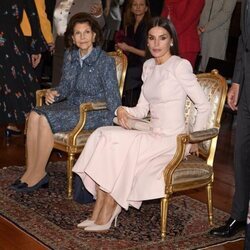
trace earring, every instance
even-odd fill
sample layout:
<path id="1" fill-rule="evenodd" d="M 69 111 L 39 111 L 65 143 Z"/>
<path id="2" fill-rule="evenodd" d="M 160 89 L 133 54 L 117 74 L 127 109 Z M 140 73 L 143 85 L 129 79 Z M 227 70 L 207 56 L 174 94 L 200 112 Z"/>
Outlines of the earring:
<path id="1" fill-rule="evenodd" d="M 173 47 L 173 42 L 172 43 L 171 41 L 170 46 Z"/>

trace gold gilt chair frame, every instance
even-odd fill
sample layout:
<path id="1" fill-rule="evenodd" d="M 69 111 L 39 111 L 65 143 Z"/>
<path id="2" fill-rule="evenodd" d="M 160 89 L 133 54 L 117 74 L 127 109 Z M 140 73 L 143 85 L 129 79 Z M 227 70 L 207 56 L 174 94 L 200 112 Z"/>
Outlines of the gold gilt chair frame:
<path id="1" fill-rule="evenodd" d="M 93 131 L 88 130 L 84 130 L 84 126 L 87 118 L 87 112 L 91 111 L 96 110 L 106 109 L 106 103 L 82 103 L 79 108 L 80 108 L 80 117 L 79 121 L 73 130 L 63 133 L 58 133 L 54 134 L 54 148 L 61 151 L 66 152 L 68 156 L 67 161 L 67 194 L 68 198 L 72 198 L 72 168 L 75 161 L 75 155 L 80 153 L 83 149 L 88 138 Z M 123 91 L 124 84 L 127 67 L 127 58 L 125 54 L 123 54 L 121 50 L 118 50 L 114 52 L 108 52 L 108 55 L 114 58 L 116 63 L 116 69 L 119 87 L 119 91 L 121 96 Z M 36 92 L 36 105 L 41 107 L 44 103 L 44 99 L 46 91 L 47 90 L 40 90 Z"/>
<path id="2" fill-rule="evenodd" d="M 212 70 L 211 73 L 203 73 L 196 76 L 201 86 L 211 105 L 211 110 L 207 125 L 206 130 L 198 131 L 185 134 L 181 134 L 177 136 L 177 148 L 174 157 L 164 169 L 165 191 L 165 195 L 161 200 L 161 235 L 162 239 L 166 239 L 167 223 L 167 218 L 169 201 L 173 193 L 202 187 L 206 187 L 208 203 L 207 202 L 209 224 L 212 225 L 213 220 L 212 197 L 212 186 L 214 179 L 213 165 L 217 142 L 217 138 L 219 131 L 221 118 L 226 97 L 227 91 L 227 84 L 224 78 L 220 76 L 217 70 Z M 194 124 L 196 111 L 193 104 L 189 98 L 187 98 L 185 108 L 185 117 L 186 125 L 190 128 Z M 186 146 L 191 143 L 198 143 L 199 147 L 199 156 L 192 155 L 185 157 Z"/>

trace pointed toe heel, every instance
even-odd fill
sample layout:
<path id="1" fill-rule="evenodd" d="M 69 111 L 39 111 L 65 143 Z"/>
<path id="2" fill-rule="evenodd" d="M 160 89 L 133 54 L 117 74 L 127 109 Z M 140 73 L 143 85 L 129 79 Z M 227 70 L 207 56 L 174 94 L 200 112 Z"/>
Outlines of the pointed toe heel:
<path id="1" fill-rule="evenodd" d="M 94 225 L 94 220 L 91 220 L 87 219 L 77 225 L 78 228 L 83 228 Z"/>
<path id="2" fill-rule="evenodd" d="M 114 221 L 114 225 L 116 228 L 117 224 L 117 219 L 119 215 L 121 212 L 121 208 L 118 204 L 113 213 L 113 214 L 110 219 L 106 224 L 102 225 L 98 225 L 94 223 L 95 224 L 85 227 L 85 229 L 84 230 L 88 232 L 103 232 L 109 230 L 111 226 L 113 221 Z"/>

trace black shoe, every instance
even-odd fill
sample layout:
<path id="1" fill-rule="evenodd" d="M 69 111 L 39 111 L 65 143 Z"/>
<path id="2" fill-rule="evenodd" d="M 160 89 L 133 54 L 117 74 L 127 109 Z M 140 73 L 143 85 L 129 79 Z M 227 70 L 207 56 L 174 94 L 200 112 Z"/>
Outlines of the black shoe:
<path id="1" fill-rule="evenodd" d="M 230 217 L 224 226 L 223 226 L 216 228 L 212 229 L 210 232 L 211 235 L 222 237 L 230 237 L 234 235 L 238 232 L 245 229 L 246 223 L 246 221 L 238 221 Z"/>
<path id="2" fill-rule="evenodd" d="M 20 136 L 22 133 L 22 131 L 13 130 L 8 128 L 6 128 L 5 133 L 5 137 L 18 136 Z"/>
<path id="3" fill-rule="evenodd" d="M 18 186 L 14 189 L 18 192 L 26 192 L 26 193 L 35 191 L 41 188 L 48 188 L 49 181 L 49 177 L 47 173 L 44 177 L 36 184 L 30 187 L 29 188 L 27 183 L 20 183 L 22 184 Z"/>

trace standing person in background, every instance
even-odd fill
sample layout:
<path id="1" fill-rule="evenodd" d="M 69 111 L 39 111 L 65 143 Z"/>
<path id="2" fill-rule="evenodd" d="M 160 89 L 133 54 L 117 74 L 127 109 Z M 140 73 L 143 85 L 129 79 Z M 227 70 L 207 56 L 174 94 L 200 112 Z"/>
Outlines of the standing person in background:
<path id="1" fill-rule="evenodd" d="M 21 134 L 21 132 L 17 125 L 23 125 L 27 116 L 32 108 L 35 104 L 35 93 L 39 86 L 33 69 L 39 64 L 41 56 L 41 52 L 47 49 L 46 43 L 40 30 L 39 20 L 34 1 L 32 0 L 9 0 L 0 2 L 0 124 L 7 125 L 5 132 L 6 136 L 17 135 Z M 32 42 L 30 45 L 30 49 L 28 49 L 29 45 L 26 41 L 21 30 L 20 24 L 23 16 L 23 10 L 25 10 L 31 24 L 32 36 Z M 32 55 L 30 56 L 29 51 Z"/>
<path id="2" fill-rule="evenodd" d="M 132 107 L 136 105 L 140 94 L 142 82 L 141 77 L 143 64 L 145 60 L 145 52 L 147 37 L 147 23 L 151 16 L 150 13 L 150 9 L 148 0 L 129 0 L 128 4 L 127 4 L 124 16 L 124 37 L 118 37 L 117 40 L 116 47 L 122 50 L 127 54 L 128 60 L 128 66 L 125 81 L 123 96 L 123 105 L 127 106 Z"/>
<path id="3" fill-rule="evenodd" d="M 241 34 L 238 41 L 238 46 L 234 71 L 231 88 L 229 89 L 228 96 L 228 103 L 232 110 L 237 110 L 237 123 L 235 139 L 234 165 L 235 183 L 235 191 L 232 204 L 231 215 L 224 225 L 220 227 L 211 230 L 210 234 L 223 237 L 229 237 L 235 234 L 240 230 L 244 230 L 246 224 L 250 194 L 250 101 L 250 70 L 249 72 L 250 64 L 250 0 L 242 0 L 241 19 Z"/>
<path id="4" fill-rule="evenodd" d="M 107 51 L 113 51 L 114 49 L 114 40 L 115 32 L 119 30 L 120 29 L 121 21 L 121 6 L 123 5 L 124 1 L 125 0 L 106 0 L 104 11 L 105 20 L 104 35 L 104 44 L 103 49 Z"/>
<path id="5" fill-rule="evenodd" d="M 46 11 L 45 0 L 35 0 L 35 3 L 40 23 L 41 30 L 44 37 L 49 47 L 49 51 L 53 51 L 54 47 L 54 43 L 52 31 L 51 24 L 47 17 Z M 21 28 L 25 37 L 27 41 L 30 45 L 32 42 L 32 36 L 30 24 L 27 15 L 25 11 L 24 10 L 23 17 L 21 24 Z M 42 57 L 40 62 L 38 66 L 35 68 L 35 72 L 39 82 L 41 82 L 43 67 L 45 53 L 46 52 L 42 53 Z"/>
<path id="6" fill-rule="evenodd" d="M 96 20 L 103 29 L 105 23 L 103 15 L 102 4 L 101 0 L 57 0 L 54 12 L 54 27 L 53 32 L 55 37 L 55 51 L 53 57 L 53 65 L 52 82 L 52 86 L 57 86 L 60 81 L 62 73 L 63 57 L 65 51 L 64 36 L 66 29 L 68 21 L 72 16 L 78 13 L 83 12 L 91 14 Z"/>
<path id="7" fill-rule="evenodd" d="M 237 0 L 229 0 L 231 1 L 225 0 L 221 1 L 211 0 L 206 0 L 205 5 L 201 14 L 200 20 L 198 28 L 198 31 L 201 37 L 201 61 L 199 69 L 200 71 L 205 72 L 209 57 L 211 57 L 224 60 L 226 52 L 228 37 L 230 23 L 233 11 L 235 7 Z"/>
<path id="8" fill-rule="evenodd" d="M 190 61 L 194 69 L 197 56 L 200 51 L 200 39 L 198 33 L 197 28 L 199 21 L 201 12 L 204 6 L 205 0 L 165 0 L 162 12 L 162 16 L 170 19 L 173 23 L 176 29 L 178 37 L 179 44 L 179 48 L 180 56 Z"/>
<path id="9" fill-rule="evenodd" d="M 162 11 L 163 5 L 164 0 L 149 0 L 151 15 L 152 17 L 159 16 L 160 16 Z"/>

